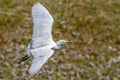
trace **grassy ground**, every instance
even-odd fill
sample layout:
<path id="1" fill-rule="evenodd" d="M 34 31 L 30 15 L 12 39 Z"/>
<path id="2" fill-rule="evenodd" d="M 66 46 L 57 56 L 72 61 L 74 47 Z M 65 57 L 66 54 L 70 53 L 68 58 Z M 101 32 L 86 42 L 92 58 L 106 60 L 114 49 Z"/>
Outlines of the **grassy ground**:
<path id="1" fill-rule="evenodd" d="M 38 75 L 31 77 L 30 76 L 28 72 L 29 66 L 32 62 L 30 60 L 22 63 L 21 65 L 17 64 L 17 59 L 22 56 L 26 54 L 26 48 L 31 39 L 32 31 L 33 26 L 31 16 L 31 9 L 32 5 L 39 1 L 37 0 L 0 0 L 0 65 L 0 80 L 56 80 L 120 80 L 120 0 L 58 0 L 39 0 L 50 12 L 53 16 L 54 17 L 53 32 L 53 37 L 55 41 L 59 40 L 60 39 L 65 39 L 73 41 L 75 43 L 66 45 L 64 49 L 55 52 L 55 53 L 48 61 L 40 70 Z"/>

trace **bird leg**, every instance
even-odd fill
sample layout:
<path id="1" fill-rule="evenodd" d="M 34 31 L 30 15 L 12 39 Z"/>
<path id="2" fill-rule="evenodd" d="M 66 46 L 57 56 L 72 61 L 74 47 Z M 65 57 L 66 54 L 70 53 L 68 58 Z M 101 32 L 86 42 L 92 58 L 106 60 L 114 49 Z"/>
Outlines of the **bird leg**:
<path id="1" fill-rule="evenodd" d="M 19 60 L 18 64 L 19 64 L 24 61 L 28 59 L 29 58 L 31 58 L 27 55 L 24 56 L 24 57 L 17 59 Z"/>

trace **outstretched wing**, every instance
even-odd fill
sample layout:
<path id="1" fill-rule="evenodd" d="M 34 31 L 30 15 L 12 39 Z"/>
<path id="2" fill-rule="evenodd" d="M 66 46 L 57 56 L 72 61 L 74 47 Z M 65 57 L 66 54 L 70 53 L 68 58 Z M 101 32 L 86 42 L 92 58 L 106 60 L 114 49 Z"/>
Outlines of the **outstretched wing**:
<path id="1" fill-rule="evenodd" d="M 31 47 L 34 48 L 38 47 L 42 45 L 48 45 L 43 43 L 46 43 L 52 40 L 52 30 L 53 18 L 52 17 L 46 8 L 39 3 L 38 3 L 36 4 L 32 7 L 32 14 L 34 26 L 33 31 L 32 39 L 31 44 L 32 44 Z"/>
<path id="2" fill-rule="evenodd" d="M 31 66 L 29 70 L 29 73 L 32 75 L 36 74 L 42 66 L 49 58 L 53 53 L 54 51 L 49 48 L 45 47 L 41 48 L 39 48 L 32 51 L 31 52 L 32 55 L 34 56 L 33 59 Z"/>

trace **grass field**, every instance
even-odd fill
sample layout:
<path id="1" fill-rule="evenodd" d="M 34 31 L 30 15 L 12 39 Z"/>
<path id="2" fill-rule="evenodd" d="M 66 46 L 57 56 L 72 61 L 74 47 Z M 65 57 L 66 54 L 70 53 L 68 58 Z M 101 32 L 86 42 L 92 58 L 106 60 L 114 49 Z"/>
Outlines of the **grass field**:
<path id="1" fill-rule="evenodd" d="M 120 80 L 120 0 L 38 0 L 0 0 L 0 80 Z M 55 52 L 55 53 L 48 61 L 40 70 L 38 75 L 31 77 L 28 72 L 29 67 L 31 63 L 31 60 L 26 61 L 21 64 L 22 65 L 17 64 L 17 59 L 22 56 L 26 54 L 26 48 L 31 39 L 33 26 L 32 22 L 31 13 L 31 7 L 37 2 L 39 2 L 45 6 L 50 12 L 53 16 L 54 20 L 53 29 L 53 37 L 55 41 L 62 39 L 73 41 L 73 43 L 71 44 L 67 44 L 64 49 Z"/>

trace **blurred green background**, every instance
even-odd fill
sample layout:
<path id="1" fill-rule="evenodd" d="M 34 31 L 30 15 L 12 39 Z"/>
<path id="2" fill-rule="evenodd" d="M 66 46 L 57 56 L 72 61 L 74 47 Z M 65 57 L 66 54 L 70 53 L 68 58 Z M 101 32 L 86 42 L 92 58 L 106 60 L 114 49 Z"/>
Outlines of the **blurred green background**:
<path id="1" fill-rule="evenodd" d="M 120 0 L 38 0 L 0 0 L 0 80 L 120 80 Z M 55 52 L 55 53 L 41 69 L 40 68 L 39 74 L 33 77 L 30 77 L 28 70 L 31 63 L 31 60 L 26 61 L 21 64 L 22 65 L 17 64 L 17 59 L 22 56 L 26 54 L 26 48 L 31 39 L 33 26 L 31 15 L 31 8 L 36 2 L 40 2 L 42 4 L 49 10 L 52 15 L 54 19 L 53 30 L 53 37 L 55 41 L 62 39 L 73 41 L 73 43 L 71 44 L 67 44 L 64 49 Z"/>

